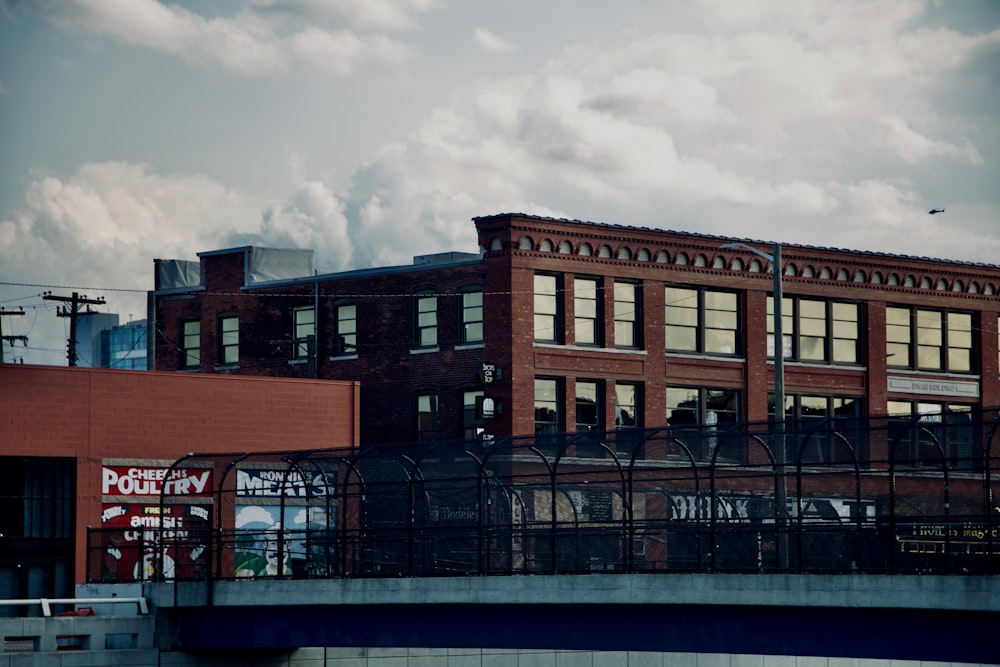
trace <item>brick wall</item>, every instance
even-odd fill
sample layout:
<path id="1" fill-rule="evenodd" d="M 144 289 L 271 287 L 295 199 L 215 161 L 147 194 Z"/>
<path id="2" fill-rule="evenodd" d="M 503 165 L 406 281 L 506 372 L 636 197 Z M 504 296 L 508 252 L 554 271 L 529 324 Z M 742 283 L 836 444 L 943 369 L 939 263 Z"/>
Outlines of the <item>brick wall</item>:
<path id="1" fill-rule="evenodd" d="M 190 452 L 254 452 L 357 446 L 359 435 L 359 388 L 356 383 L 231 377 L 226 376 L 0 364 L 0 456 L 65 457 L 77 458 L 76 581 L 84 581 L 86 527 L 101 525 L 101 468 L 103 459 L 126 459 L 172 461 Z"/>

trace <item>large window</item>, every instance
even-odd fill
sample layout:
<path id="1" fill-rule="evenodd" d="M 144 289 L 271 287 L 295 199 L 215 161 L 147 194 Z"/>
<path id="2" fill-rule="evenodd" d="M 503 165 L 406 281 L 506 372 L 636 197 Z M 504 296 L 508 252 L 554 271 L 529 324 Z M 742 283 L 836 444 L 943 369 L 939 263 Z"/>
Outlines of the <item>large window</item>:
<path id="1" fill-rule="evenodd" d="M 702 460 L 710 460 L 722 440 L 722 435 L 731 427 L 736 425 L 740 418 L 740 392 L 733 389 L 666 386 L 666 422 L 671 428 L 671 432 L 679 437 L 687 446 L 693 456 Z M 743 451 L 723 451 L 719 456 L 742 459 Z"/>
<path id="2" fill-rule="evenodd" d="M 953 372 L 972 372 L 972 315 L 968 313 L 891 306 L 886 309 L 887 366 Z"/>
<path id="3" fill-rule="evenodd" d="M 562 431 L 562 417 L 560 412 L 561 396 L 560 398 L 561 380 L 552 378 L 535 378 L 535 399 L 534 403 L 535 419 L 535 434 L 550 434 Z"/>
<path id="4" fill-rule="evenodd" d="M 415 345 L 419 348 L 434 348 L 438 345 L 437 326 L 437 297 L 432 295 L 418 295 L 416 299 L 415 310 L 416 325 L 415 330 Z"/>
<path id="5" fill-rule="evenodd" d="M 218 362 L 222 365 L 234 365 L 239 363 L 239 320 L 237 315 L 222 315 L 218 321 L 219 333 L 218 337 L 219 343 Z"/>
<path id="6" fill-rule="evenodd" d="M 616 428 L 628 428 L 642 425 L 641 410 L 641 392 L 638 383 L 628 383 L 618 382 L 615 387 L 615 424 Z"/>
<path id="7" fill-rule="evenodd" d="M 636 283 L 617 281 L 614 284 L 614 313 L 615 347 L 624 348 L 640 348 L 642 344 L 641 337 L 641 286 Z"/>
<path id="8" fill-rule="evenodd" d="M 601 383 L 595 380 L 577 380 L 575 401 L 576 413 L 576 432 L 586 432 L 603 430 L 603 399 L 601 389 Z"/>
<path id="9" fill-rule="evenodd" d="M 860 357 L 860 309 L 857 303 L 831 301 L 796 297 L 784 297 L 782 301 L 782 346 L 784 358 L 806 362 L 845 364 L 858 364 Z M 774 300 L 770 295 L 767 300 L 768 316 L 767 323 L 769 356 L 774 357 Z"/>
<path id="10" fill-rule="evenodd" d="M 558 276 L 546 274 L 535 274 L 534 279 L 534 340 L 542 342 L 561 342 L 562 338 L 561 325 L 562 314 L 560 280 Z"/>
<path id="11" fill-rule="evenodd" d="M 309 336 L 315 337 L 316 330 L 315 325 L 315 309 L 312 307 L 303 307 L 294 309 L 293 316 L 294 322 L 293 327 L 294 349 L 294 359 L 307 359 L 310 355 L 310 351 Z"/>
<path id="12" fill-rule="evenodd" d="M 948 467 L 954 469 L 974 469 L 978 467 L 981 454 L 975 447 L 976 438 L 972 424 L 972 407 L 968 405 L 921 401 L 888 401 L 887 410 L 892 419 L 890 433 L 890 452 L 899 466 L 932 466 L 940 468 L 947 462 Z"/>
<path id="13" fill-rule="evenodd" d="M 357 305 L 352 303 L 336 305 L 335 311 L 334 354 L 339 356 L 357 355 Z"/>
<path id="14" fill-rule="evenodd" d="M 462 292 L 461 297 L 461 323 L 460 340 L 462 344 L 479 343 L 483 342 L 483 294 L 481 290 Z"/>
<path id="15" fill-rule="evenodd" d="M 602 451 L 600 443 L 602 436 L 604 416 L 603 383 L 596 380 L 578 379 L 575 384 L 575 401 L 576 423 L 575 429 L 579 436 L 575 439 L 577 456 L 600 456 Z"/>
<path id="16" fill-rule="evenodd" d="M 665 286 L 665 345 L 667 350 L 718 355 L 739 355 L 739 321 L 737 293 L 689 287 Z"/>
<path id="17" fill-rule="evenodd" d="M 423 394 L 416 397 L 416 404 L 417 422 L 416 426 L 418 442 L 429 442 L 438 440 L 438 397 L 434 394 Z"/>
<path id="18" fill-rule="evenodd" d="M 183 369 L 193 369 L 200 368 L 200 345 L 201 341 L 200 330 L 200 321 L 196 320 L 189 320 L 181 323 L 181 350 L 180 367 Z"/>
<path id="19" fill-rule="evenodd" d="M 602 292 L 598 278 L 578 277 L 574 279 L 574 329 L 575 341 L 576 345 L 593 346 L 602 346 L 602 331 L 603 325 L 601 315 Z"/>
<path id="20" fill-rule="evenodd" d="M 787 461 L 795 464 L 801 455 L 803 464 L 824 463 L 851 463 L 856 456 L 859 461 L 867 456 L 865 445 L 868 433 L 861 428 L 862 399 L 858 397 L 807 395 L 786 395 L 785 425 Z M 774 418 L 772 393 L 769 403 L 769 418 Z"/>

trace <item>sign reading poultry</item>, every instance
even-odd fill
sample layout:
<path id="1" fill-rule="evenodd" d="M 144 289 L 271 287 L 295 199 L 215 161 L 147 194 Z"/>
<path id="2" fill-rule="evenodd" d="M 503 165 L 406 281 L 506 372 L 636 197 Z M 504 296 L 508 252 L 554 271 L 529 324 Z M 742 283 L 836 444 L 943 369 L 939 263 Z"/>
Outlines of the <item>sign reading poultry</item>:
<path id="1" fill-rule="evenodd" d="M 102 466 L 102 496 L 150 496 L 169 495 L 206 496 L 211 494 L 212 489 L 211 484 L 212 470 L 203 468 L 178 468 L 171 470 L 166 467 L 142 466 Z"/>

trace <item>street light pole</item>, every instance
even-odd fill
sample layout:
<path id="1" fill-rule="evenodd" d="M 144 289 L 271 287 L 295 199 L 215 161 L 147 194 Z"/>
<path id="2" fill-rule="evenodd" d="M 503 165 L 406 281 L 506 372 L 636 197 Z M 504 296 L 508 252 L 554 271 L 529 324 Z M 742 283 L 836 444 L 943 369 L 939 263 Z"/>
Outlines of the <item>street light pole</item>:
<path id="1" fill-rule="evenodd" d="M 787 497 L 785 467 L 787 460 L 785 429 L 785 401 L 783 323 L 783 302 L 781 245 L 776 242 L 770 255 L 758 249 L 742 243 L 733 243 L 723 244 L 719 249 L 743 249 L 759 256 L 770 262 L 773 280 L 774 382 L 775 407 L 774 414 L 775 455 L 777 471 L 775 494 L 776 518 L 779 522 L 780 564 L 787 571 L 789 563 L 787 544 L 787 529 L 783 518 L 787 511 Z"/>

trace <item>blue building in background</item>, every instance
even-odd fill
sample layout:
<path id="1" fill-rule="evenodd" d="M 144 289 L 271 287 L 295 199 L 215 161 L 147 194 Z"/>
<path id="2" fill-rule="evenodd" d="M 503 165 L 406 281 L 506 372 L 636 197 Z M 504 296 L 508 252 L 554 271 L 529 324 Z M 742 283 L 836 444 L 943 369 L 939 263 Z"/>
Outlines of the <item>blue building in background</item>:
<path id="1" fill-rule="evenodd" d="M 143 319 L 130 322 L 123 325 L 113 326 L 100 332 L 100 367 L 132 370 L 148 370 L 147 349 L 147 320 Z"/>

